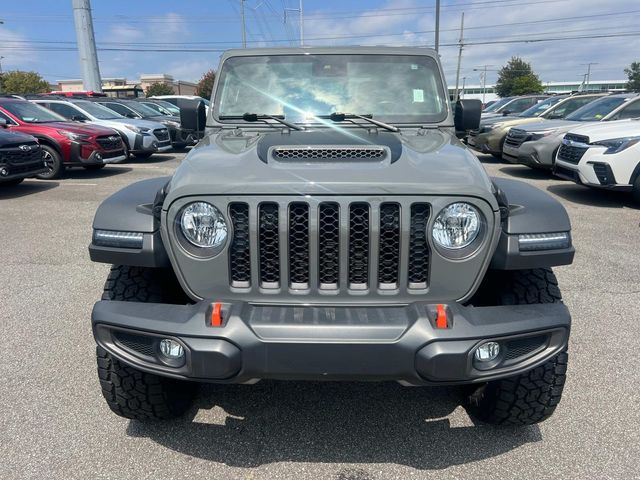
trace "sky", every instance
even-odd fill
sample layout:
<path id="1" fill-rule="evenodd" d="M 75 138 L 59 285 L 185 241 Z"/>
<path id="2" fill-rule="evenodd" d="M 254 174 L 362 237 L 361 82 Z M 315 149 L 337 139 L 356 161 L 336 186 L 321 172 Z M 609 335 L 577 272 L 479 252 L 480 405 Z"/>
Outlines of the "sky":
<path id="1" fill-rule="evenodd" d="M 497 70 L 516 54 L 530 63 L 543 82 L 580 81 L 591 61 L 591 81 L 625 79 L 624 69 L 633 61 L 640 61 L 640 0 L 441 0 L 440 53 L 448 84 L 455 84 L 461 16 L 464 11 L 465 28 L 460 80 L 465 77 L 467 86 L 480 84 L 479 68 L 487 65 L 487 84 L 497 79 Z M 142 74 L 168 73 L 181 80 L 197 81 L 207 69 L 216 68 L 221 50 L 242 47 L 240 0 L 91 0 L 101 76 L 137 79 Z M 435 0 L 303 0 L 305 45 L 406 45 L 434 47 Z M 35 70 L 52 83 L 62 79 L 80 78 L 71 0 L 0 0 L 0 61 L 3 70 Z M 244 0 L 247 43 L 251 47 L 299 45 L 299 0 Z M 554 39 L 546 42 L 530 42 L 539 39 Z"/>

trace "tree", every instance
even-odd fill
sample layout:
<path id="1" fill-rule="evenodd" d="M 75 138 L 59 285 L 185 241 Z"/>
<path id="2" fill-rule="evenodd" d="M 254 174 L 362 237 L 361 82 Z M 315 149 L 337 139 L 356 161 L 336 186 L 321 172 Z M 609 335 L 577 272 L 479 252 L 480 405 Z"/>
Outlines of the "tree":
<path id="1" fill-rule="evenodd" d="M 12 71 L 4 72 L 1 79 L 3 92 L 9 94 L 16 94 L 20 95 L 50 92 L 51 88 L 48 82 L 43 79 L 37 72 L 16 70 Z"/>
<path id="2" fill-rule="evenodd" d="M 210 98 L 213 89 L 213 85 L 215 80 L 215 75 L 216 75 L 214 70 L 210 70 L 204 73 L 197 86 L 195 94 L 206 99 Z"/>
<path id="3" fill-rule="evenodd" d="M 174 95 L 175 93 L 174 89 L 171 85 L 164 83 L 155 83 L 146 88 L 145 94 L 147 97 L 165 95 Z"/>
<path id="4" fill-rule="evenodd" d="M 640 62 L 632 62 L 629 68 L 625 68 L 624 72 L 628 77 L 629 80 L 626 85 L 627 90 L 640 91 Z"/>
<path id="5" fill-rule="evenodd" d="M 538 77 L 532 70 L 530 63 L 526 62 L 520 58 L 514 56 L 509 60 L 507 64 L 500 69 L 498 80 L 496 84 L 495 90 L 498 96 L 503 97 L 543 92 L 544 88 Z"/>

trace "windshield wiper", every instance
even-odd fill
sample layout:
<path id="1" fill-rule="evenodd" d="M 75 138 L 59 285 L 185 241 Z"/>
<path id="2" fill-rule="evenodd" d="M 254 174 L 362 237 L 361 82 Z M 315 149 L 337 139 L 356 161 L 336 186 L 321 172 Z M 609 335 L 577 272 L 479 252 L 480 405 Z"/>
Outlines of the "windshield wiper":
<path id="1" fill-rule="evenodd" d="M 327 118 L 335 122 L 342 122 L 346 120 L 359 119 L 364 120 L 368 122 L 392 132 L 399 132 L 400 130 L 398 127 L 382 122 L 372 119 L 373 114 L 359 115 L 361 114 L 347 113 L 334 112 L 329 115 L 319 115 L 318 118 Z"/>
<path id="2" fill-rule="evenodd" d="M 218 118 L 221 120 L 243 120 L 247 122 L 253 122 L 269 120 L 273 120 L 278 122 L 292 129 L 297 130 L 306 130 L 300 126 L 287 121 L 283 118 L 285 117 L 281 115 L 255 114 L 257 113 L 246 113 L 242 115 L 223 115 Z M 268 122 L 264 122 L 268 125 L 273 125 Z"/>

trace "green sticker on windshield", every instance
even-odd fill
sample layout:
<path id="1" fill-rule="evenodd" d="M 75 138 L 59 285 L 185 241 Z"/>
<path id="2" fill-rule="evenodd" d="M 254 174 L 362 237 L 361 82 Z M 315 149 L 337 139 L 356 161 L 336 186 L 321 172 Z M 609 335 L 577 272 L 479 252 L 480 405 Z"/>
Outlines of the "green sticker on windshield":
<path id="1" fill-rule="evenodd" d="M 413 102 L 418 103 L 423 103 L 424 101 L 424 90 L 420 89 L 413 89 Z"/>

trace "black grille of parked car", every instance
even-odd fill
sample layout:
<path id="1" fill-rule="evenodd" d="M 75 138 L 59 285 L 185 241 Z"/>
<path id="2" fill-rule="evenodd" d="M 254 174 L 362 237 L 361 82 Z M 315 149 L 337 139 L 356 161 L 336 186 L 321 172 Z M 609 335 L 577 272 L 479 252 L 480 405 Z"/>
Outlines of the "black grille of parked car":
<path id="1" fill-rule="evenodd" d="M 110 136 L 106 136 L 96 137 L 96 141 L 103 149 L 107 150 L 111 150 L 122 149 L 123 145 L 122 138 L 118 135 L 112 135 Z"/>
<path id="2" fill-rule="evenodd" d="M 525 142 L 531 140 L 531 136 L 526 131 L 512 128 L 509 131 L 505 140 L 505 145 L 515 148 L 517 148 Z"/>
<path id="3" fill-rule="evenodd" d="M 284 286 L 298 291 L 346 289 L 353 292 L 373 289 L 390 290 L 401 288 L 424 289 L 428 285 L 430 254 L 426 232 L 431 206 L 425 203 L 416 203 L 404 205 L 400 202 L 385 202 L 374 205 L 359 201 L 349 203 L 292 201 L 284 204 L 276 202 L 263 202 L 252 208 L 245 202 L 231 202 L 228 208 L 234 234 L 229 246 L 229 279 L 232 287 L 245 288 L 255 283 L 262 289 L 277 289 Z M 251 266 L 252 255 L 256 256 L 258 272 L 254 273 Z M 251 218 L 255 219 L 257 229 L 251 226 Z M 251 208 L 257 209 L 252 218 Z M 405 255 L 400 254 L 405 247 Z"/>
<path id="4" fill-rule="evenodd" d="M 119 332 L 114 333 L 115 340 L 125 348 L 146 356 L 155 356 L 155 350 L 154 346 L 155 338 L 147 336 L 131 334 L 126 332 Z"/>
<path id="5" fill-rule="evenodd" d="M 548 335 L 539 335 L 535 336 L 527 337 L 513 340 L 506 342 L 506 347 L 505 360 L 511 360 L 528 355 L 546 344 Z"/>
<path id="6" fill-rule="evenodd" d="M 567 145 L 563 143 L 560 148 L 558 154 L 558 158 L 564 161 L 574 164 L 578 164 L 586 151 L 588 150 L 588 147 L 579 147 L 575 146 Z"/>
<path id="7" fill-rule="evenodd" d="M 168 129 L 164 128 L 165 129 L 157 129 L 153 130 L 153 132 L 157 139 L 162 142 L 171 140 L 170 139 L 169 133 Z"/>
<path id="8" fill-rule="evenodd" d="M 272 154 L 275 159 L 282 160 L 299 160 L 304 159 L 319 160 L 342 159 L 383 159 L 386 155 L 386 150 L 382 147 L 339 146 L 341 147 L 280 147 L 274 148 Z"/>
<path id="9" fill-rule="evenodd" d="M 42 150 L 38 144 L 23 144 L 19 145 L 16 145 L 9 147 L 0 148 L 0 163 L 6 163 L 10 165 L 18 165 L 36 162 L 42 160 Z"/>
<path id="10" fill-rule="evenodd" d="M 589 137 L 586 136 L 567 133 L 564 137 L 565 140 L 569 140 L 575 142 L 586 144 L 589 144 L 590 140 L 589 141 Z"/>

